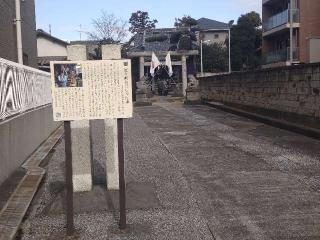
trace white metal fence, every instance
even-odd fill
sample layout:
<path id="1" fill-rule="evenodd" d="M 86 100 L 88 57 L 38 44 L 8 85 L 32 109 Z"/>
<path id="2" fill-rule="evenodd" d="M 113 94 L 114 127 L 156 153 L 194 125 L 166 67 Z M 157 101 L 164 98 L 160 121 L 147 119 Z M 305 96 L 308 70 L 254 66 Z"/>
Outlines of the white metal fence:
<path id="1" fill-rule="evenodd" d="M 50 74 L 39 70 L 21 65 L 4 59 L 0 58 L 0 121 L 27 111 L 52 103 Z"/>

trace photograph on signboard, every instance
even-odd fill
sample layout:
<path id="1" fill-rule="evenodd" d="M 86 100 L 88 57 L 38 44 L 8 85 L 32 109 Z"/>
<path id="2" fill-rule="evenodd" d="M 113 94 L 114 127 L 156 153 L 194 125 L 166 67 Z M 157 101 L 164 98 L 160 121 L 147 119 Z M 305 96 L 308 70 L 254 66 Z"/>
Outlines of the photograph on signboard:
<path id="1" fill-rule="evenodd" d="M 83 87 L 82 70 L 82 69 L 80 64 L 54 64 L 54 68 L 55 86 L 59 88 L 72 87 Z"/>

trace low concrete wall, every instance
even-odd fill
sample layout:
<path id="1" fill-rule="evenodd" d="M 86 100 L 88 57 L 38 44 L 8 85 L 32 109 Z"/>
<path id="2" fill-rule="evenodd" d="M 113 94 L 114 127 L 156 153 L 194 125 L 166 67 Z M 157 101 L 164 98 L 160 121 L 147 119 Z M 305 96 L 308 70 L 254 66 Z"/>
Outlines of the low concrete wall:
<path id="1" fill-rule="evenodd" d="M 261 113 L 284 119 L 290 121 L 308 125 L 309 126 L 319 128 L 320 112 L 320 64 L 309 64 L 290 67 L 286 67 L 247 72 L 242 72 L 209 77 L 200 78 L 199 84 L 200 86 L 202 99 L 207 100 L 223 102 L 227 105 Z"/>
<path id="2" fill-rule="evenodd" d="M 0 122 L 0 165 L 1 163 L 0 172 L 0 185 L 38 148 L 40 144 L 48 138 L 54 130 L 62 124 L 58 122 L 53 122 L 52 113 L 52 105 L 47 105 L 21 114 L 6 121 Z"/>

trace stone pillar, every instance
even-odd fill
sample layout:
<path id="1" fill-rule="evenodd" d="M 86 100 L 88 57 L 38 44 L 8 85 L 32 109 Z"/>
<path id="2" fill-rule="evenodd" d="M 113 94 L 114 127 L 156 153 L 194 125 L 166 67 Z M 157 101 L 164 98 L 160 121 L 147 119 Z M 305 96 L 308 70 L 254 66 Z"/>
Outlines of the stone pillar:
<path id="1" fill-rule="evenodd" d="M 118 138 L 117 123 L 117 119 L 104 119 L 105 131 L 105 140 L 106 146 L 105 144 L 106 160 L 106 170 L 107 190 L 119 190 L 119 181 L 118 158 Z M 117 59 L 121 59 L 121 45 L 112 44 L 102 46 L 102 60 Z"/>
<path id="2" fill-rule="evenodd" d="M 136 106 L 149 106 L 153 104 L 151 102 L 147 95 L 148 91 L 148 87 L 146 83 L 147 77 L 142 77 L 136 84 L 136 102 L 133 104 Z"/>
<path id="3" fill-rule="evenodd" d="M 140 72 L 139 70 L 140 74 L 140 80 L 143 76 L 144 78 L 144 67 L 145 61 L 144 57 L 140 57 L 139 59 L 140 67 Z"/>
<path id="4" fill-rule="evenodd" d="M 73 186 L 74 192 L 80 192 L 91 191 L 92 187 L 92 162 L 90 139 L 90 127 L 89 120 L 84 120 L 80 121 L 71 121 L 71 137 L 72 141 L 73 171 Z M 76 61 L 87 60 L 88 53 L 87 52 L 87 47 L 84 45 L 69 45 L 67 48 L 68 60 L 72 61 Z"/>
<path id="5" fill-rule="evenodd" d="M 189 87 L 191 88 L 187 88 L 186 93 L 185 102 L 183 103 L 188 104 L 201 104 L 201 93 L 199 88 L 195 88 Z"/>
<path id="6" fill-rule="evenodd" d="M 109 44 L 107 45 L 103 45 L 102 48 L 102 59 L 105 60 L 113 60 L 111 59 L 117 60 L 121 59 L 121 45 L 117 44 Z"/>
<path id="7" fill-rule="evenodd" d="M 195 76 L 191 74 L 189 75 L 188 76 L 188 81 L 189 79 L 188 87 L 186 90 L 185 104 L 201 104 L 201 93 L 199 87 L 199 81 L 194 77 Z"/>
<path id="8" fill-rule="evenodd" d="M 110 190 L 119 190 L 119 176 L 118 163 L 119 165 L 118 158 L 118 138 L 117 123 L 117 119 L 106 119 L 104 120 L 105 130 L 105 140 L 106 146 L 105 144 L 106 160 L 106 171 L 107 189 Z"/>
<path id="9" fill-rule="evenodd" d="M 182 80 L 183 86 L 182 88 L 183 92 L 183 96 L 186 96 L 186 91 L 188 82 L 187 75 L 187 64 L 186 57 L 184 54 L 181 59 L 182 65 Z"/>
<path id="10" fill-rule="evenodd" d="M 68 45 L 67 48 L 67 53 L 68 57 L 67 57 L 69 61 L 84 61 L 88 59 L 88 55 L 87 46 L 85 45 Z"/>

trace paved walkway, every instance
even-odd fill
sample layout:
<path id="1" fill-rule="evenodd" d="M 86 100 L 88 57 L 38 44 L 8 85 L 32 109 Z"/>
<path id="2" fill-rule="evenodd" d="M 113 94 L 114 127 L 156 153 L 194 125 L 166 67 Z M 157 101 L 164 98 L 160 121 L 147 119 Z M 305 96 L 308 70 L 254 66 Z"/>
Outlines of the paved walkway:
<path id="1" fill-rule="evenodd" d="M 83 194 L 75 194 L 75 203 L 77 238 L 82 239 L 188 239 L 192 240 L 199 239 L 272 239 L 276 240 L 289 239 L 320 239 L 320 142 L 306 137 L 272 127 L 204 106 L 187 107 L 177 103 L 162 102 L 150 107 L 137 108 L 133 119 L 126 121 L 125 136 L 129 232 L 120 236 L 117 231 L 117 193 L 105 191 L 103 142 L 101 132 L 102 122 L 95 122 L 94 153 L 96 185 L 92 192 Z M 64 143 L 61 142 L 47 166 L 47 176 L 22 227 L 21 239 L 61 239 L 65 232 L 64 207 Z"/>

